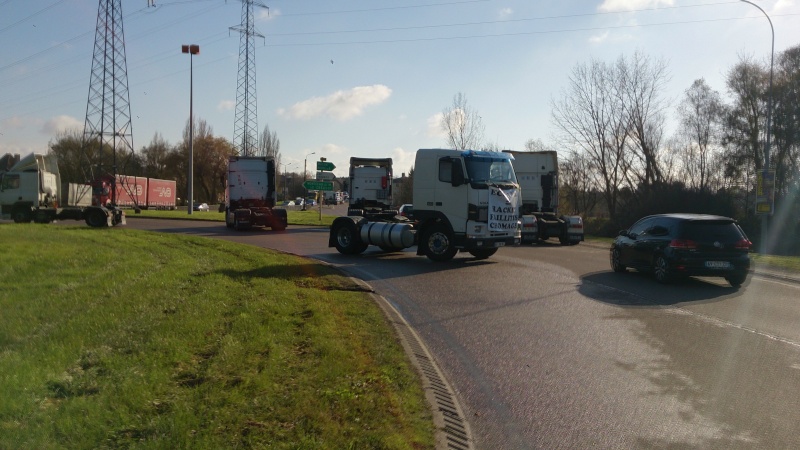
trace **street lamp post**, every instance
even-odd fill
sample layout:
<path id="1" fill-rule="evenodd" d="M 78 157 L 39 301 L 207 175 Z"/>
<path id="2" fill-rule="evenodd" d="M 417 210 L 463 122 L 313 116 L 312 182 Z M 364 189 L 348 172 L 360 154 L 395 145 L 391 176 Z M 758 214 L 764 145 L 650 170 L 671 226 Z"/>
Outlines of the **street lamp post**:
<path id="1" fill-rule="evenodd" d="M 773 102 L 773 77 L 774 55 L 774 45 L 775 37 L 774 28 L 770 18 L 764 10 L 756 4 L 748 0 L 739 0 L 752 5 L 761 11 L 767 19 L 770 25 L 772 38 L 771 43 L 771 52 L 768 99 L 767 113 L 766 140 L 764 151 L 764 171 L 769 170 L 770 164 L 771 138 L 771 125 Z M 761 250 L 762 254 L 766 254 L 768 249 L 767 242 L 769 236 L 768 229 L 769 222 L 767 213 L 762 216 L 761 231 Z"/>
<path id="2" fill-rule="evenodd" d="M 313 152 L 305 156 L 304 163 L 304 171 L 303 175 L 304 177 L 304 183 L 307 179 L 307 160 L 308 156 L 316 154 Z M 308 189 L 305 189 L 305 196 L 303 200 L 302 211 L 306 211 L 306 206 L 308 195 Z"/>
<path id="3" fill-rule="evenodd" d="M 193 130 L 193 55 L 199 54 L 199 45 L 182 45 L 182 53 L 186 53 L 190 54 L 190 104 L 189 127 L 189 159 L 188 184 L 187 188 L 188 192 L 188 214 L 193 215 Z"/>
<path id="4" fill-rule="evenodd" d="M 288 200 L 287 195 L 288 197 L 288 190 L 287 171 L 288 167 L 292 166 L 294 163 L 287 164 L 283 163 L 284 169 L 284 201 Z"/>

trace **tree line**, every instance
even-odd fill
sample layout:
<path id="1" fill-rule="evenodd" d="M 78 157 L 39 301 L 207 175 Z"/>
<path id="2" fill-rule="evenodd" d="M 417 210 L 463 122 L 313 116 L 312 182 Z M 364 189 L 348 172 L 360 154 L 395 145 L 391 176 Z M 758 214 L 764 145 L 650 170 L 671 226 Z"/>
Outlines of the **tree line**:
<path id="1" fill-rule="evenodd" d="M 157 132 L 149 143 L 136 152 L 115 152 L 109 146 L 87 141 L 81 131 L 70 131 L 60 134 L 49 146 L 49 151 L 57 155 L 63 183 L 83 183 L 106 174 L 113 174 L 172 180 L 176 181 L 177 196 L 184 204 L 188 195 L 189 154 L 190 148 L 188 120 L 181 141 L 173 145 L 168 142 Z M 214 136 L 212 127 L 203 119 L 196 119 L 193 129 L 194 137 L 192 141 L 194 194 L 195 202 L 217 203 L 224 201 L 228 159 L 237 153 L 233 144 L 225 138 Z M 255 156 L 268 156 L 276 159 L 276 167 L 280 167 L 280 141 L 275 133 L 266 124 L 260 136 L 258 151 Z M 279 197 L 303 193 L 301 173 L 278 173 Z"/>

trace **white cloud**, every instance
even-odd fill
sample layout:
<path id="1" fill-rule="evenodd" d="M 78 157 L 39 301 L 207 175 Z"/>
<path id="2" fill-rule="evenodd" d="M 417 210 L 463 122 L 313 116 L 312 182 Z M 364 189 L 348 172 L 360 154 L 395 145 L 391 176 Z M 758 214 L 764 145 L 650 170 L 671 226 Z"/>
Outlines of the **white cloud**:
<path id="1" fill-rule="evenodd" d="M 235 101 L 231 100 L 223 100 L 218 103 L 217 108 L 218 111 L 229 111 L 234 109 L 235 105 Z"/>
<path id="2" fill-rule="evenodd" d="M 345 91 L 338 91 L 325 97 L 316 97 L 296 103 L 287 109 L 282 108 L 277 111 L 281 116 L 295 119 L 306 120 L 321 116 L 326 116 L 339 121 L 346 121 L 362 114 L 366 107 L 382 103 L 391 96 L 392 90 L 384 85 L 374 85 L 372 86 L 361 86 Z"/>
<path id="3" fill-rule="evenodd" d="M 255 20 L 262 21 L 267 21 L 272 20 L 281 15 L 280 9 L 274 8 L 261 8 Z"/>
<path id="4" fill-rule="evenodd" d="M 415 162 L 415 158 L 416 150 L 407 151 L 399 147 L 397 147 L 392 150 L 392 161 L 394 176 L 399 177 L 404 173 L 408 176 L 410 170 L 413 166 Z"/>
<path id="5" fill-rule="evenodd" d="M 440 138 L 447 137 L 442 127 L 442 123 L 444 116 L 444 114 L 440 112 L 432 116 L 427 119 L 427 130 L 426 135 L 429 137 Z"/>
<path id="6" fill-rule="evenodd" d="M 595 35 L 589 38 L 589 42 L 592 44 L 597 45 L 601 44 L 607 40 L 608 40 L 609 36 L 610 36 L 610 32 L 606 31 L 598 35 Z"/>
<path id="7" fill-rule="evenodd" d="M 773 7 L 773 11 L 777 12 L 791 7 L 795 5 L 795 0 L 778 0 L 774 6 Z"/>
<path id="8" fill-rule="evenodd" d="M 84 127 L 84 122 L 73 117 L 64 115 L 60 115 L 52 118 L 46 121 L 45 122 L 40 130 L 42 134 L 51 136 L 60 133 L 73 130 L 80 130 Z"/>
<path id="9" fill-rule="evenodd" d="M 499 17 L 502 21 L 502 19 L 506 19 L 513 15 L 513 10 L 510 8 L 502 8 L 499 13 Z"/>
<path id="10" fill-rule="evenodd" d="M 674 0 L 604 0 L 602 4 L 597 9 L 601 12 L 614 12 L 625 11 L 666 6 L 674 6 Z"/>
<path id="11" fill-rule="evenodd" d="M 29 120 L 18 116 L 13 116 L 9 118 L 4 120 L 0 124 L 2 124 L 2 128 L 7 129 L 19 129 L 23 128 L 29 124 Z"/>
<path id="12" fill-rule="evenodd" d="M 324 154 L 322 155 L 331 154 L 345 154 L 346 148 L 339 146 L 335 144 L 324 144 L 318 154 Z"/>

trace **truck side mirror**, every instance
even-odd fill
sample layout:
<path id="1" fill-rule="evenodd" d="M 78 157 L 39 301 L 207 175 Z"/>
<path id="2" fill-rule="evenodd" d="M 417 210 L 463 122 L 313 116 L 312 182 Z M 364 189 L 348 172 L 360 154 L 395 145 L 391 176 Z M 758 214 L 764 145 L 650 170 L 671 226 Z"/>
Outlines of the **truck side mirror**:
<path id="1" fill-rule="evenodd" d="M 456 187 L 462 185 L 466 183 L 465 177 L 461 163 L 459 159 L 454 159 L 451 168 L 451 186 Z"/>

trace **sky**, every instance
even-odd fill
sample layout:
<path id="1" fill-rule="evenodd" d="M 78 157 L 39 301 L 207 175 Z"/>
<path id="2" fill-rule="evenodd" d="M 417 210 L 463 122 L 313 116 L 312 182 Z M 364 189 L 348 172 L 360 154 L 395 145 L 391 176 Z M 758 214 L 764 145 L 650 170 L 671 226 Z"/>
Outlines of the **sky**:
<path id="1" fill-rule="evenodd" d="M 529 138 L 556 145 L 558 129 L 551 116 L 551 103 L 562 95 L 572 70 L 593 60 L 611 62 L 638 52 L 667 64 L 669 79 L 661 96 L 670 106 L 668 128 L 682 94 L 699 77 L 726 97 L 725 74 L 744 56 L 768 64 L 772 37 L 768 19 L 754 5 L 739 1 L 690 0 L 261 0 L 255 2 L 255 52 L 258 131 L 268 125 L 281 142 L 281 171 L 301 172 L 305 163 L 311 172 L 321 156 L 334 163 L 336 176 L 346 176 L 350 157 L 393 158 L 396 177 L 412 168 L 416 149 L 447 147 L 440 123 L 443 111 L 452 106 L 455 94 L 462 93 L 485 127 L 484 142 L 500 148 L 522 150 Z M 194 118 L 206 121 L 215 135 L 233 140 L 241 33 L 231 29 L 242 24 L 242 1 L 226 0 L 121 0 L 134 150 L 149 145 L 157 133 L 170 144 L 178 144 L 189 116 L 190 88 Z M 60 133 L 84 129 L 99 0 L 0 0 L 0 153 L 44 153 Z M 764 10 L 774 25 L 775 54 L 800 44 L 800 0 L 752 0 Z M 181 54 L 182 44 L 200 45 L 199 55 Z"/>

